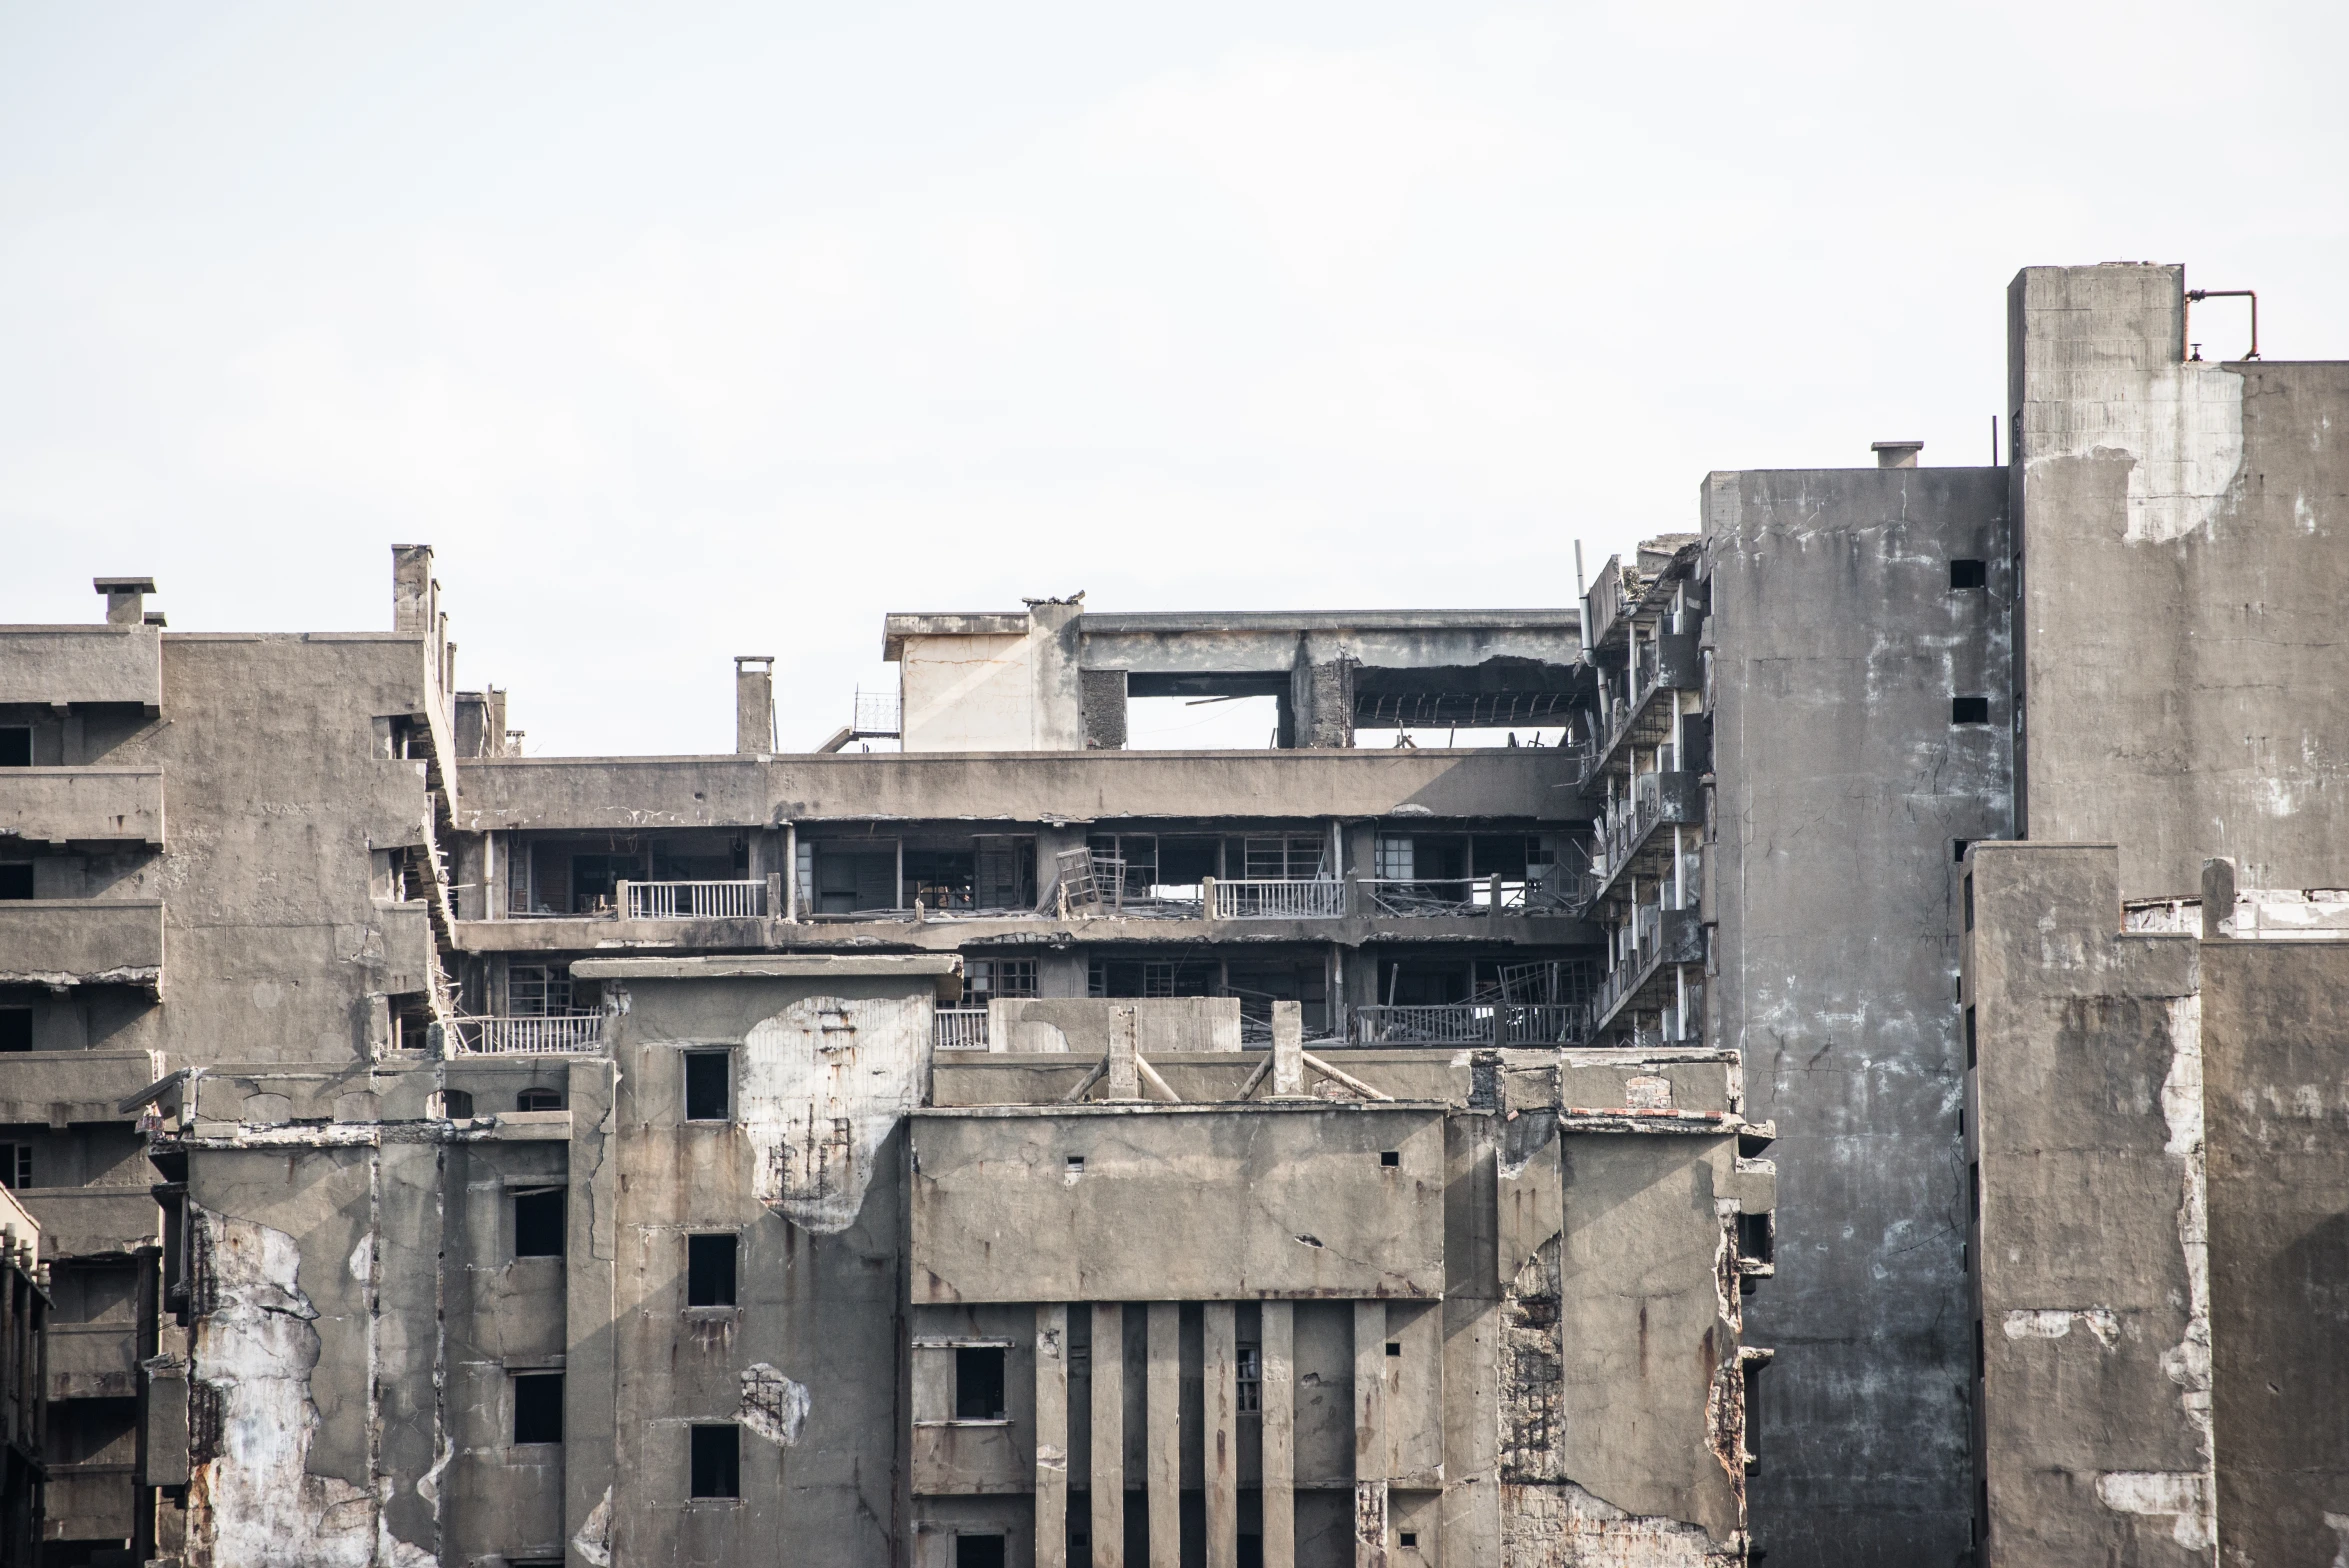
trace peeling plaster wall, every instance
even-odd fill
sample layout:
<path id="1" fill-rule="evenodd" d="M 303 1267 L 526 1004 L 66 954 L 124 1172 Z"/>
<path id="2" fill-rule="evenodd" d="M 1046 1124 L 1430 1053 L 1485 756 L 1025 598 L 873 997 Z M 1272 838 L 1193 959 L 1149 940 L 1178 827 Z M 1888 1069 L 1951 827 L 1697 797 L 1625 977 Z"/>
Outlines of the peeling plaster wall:
<path id="1" fill-rule="evenodd" d="M 1950 993 L 1956 958 L 1944 902 L 1955 885 L 1951 842 L 2008 832 L 2005 481 L 1999 469 L 1915 469 L 1715 473 L 1706 484 L 1715 793 L 1703 899 L 1715 930 L 1709 1044 L 1743 1050 L 1749 1116 L 1777 1122 L 1781 1190 L 1776 1275 L 1750 1302 L 1749 1340 L 1779 1353 L 1762 1382 L 1761 1469 L 1750 1485 L 1755 1543 L 1783 1560 L 1819 1565 L 1952 1560 L 1968 1546 L 1966 1377 L 1972 1354 L 1963 1302 L 1963 1170 L 1956 1147 L 1962 1046 Z M 1992 694 L 1992 726 L 1952 727 L 1951 694 Z M 1987 589 L 1951 591 L 1951 558 L 1987 561 Z"/>
<path id="2" fill-rule="evenodd" d="M 2220 1540 L 2228 1568 L 2339 1561 L 2349 1523 L 2349 1431 L 2340 1417 L 2349 1400 L 2349 1177 L 2349 943 L 2212 941 L 2200 944 L 2202 1066 L 2208 1142 L 2212 1373 Z"/>
<path id="3" fill-rule="evenodd" d="M 2206 855 L 2237 858 L 2246 885 L 2300 888 L 2336 878 L 2349 832 L 2349 643 L 2336 634 L 2349 588 L 2349 441 L 2349 363 L 2186 363 L 2184 269 L 2172 265 L 2025 268 L 2009 289 L 2017 545 L 2024 558 L 2022 687 L 2028 695 L 2024 796 L 2029 834 L 2050 841 L 2118 841 L 2127 896 L 2191 893 Z M 2211 347 L 2241 341 L 2241 301 L 2201 305 L 2192 333 Z"/>
<path id="4" fill-rule="evenodd" d="M 2119 854 L 2111 846 L 1979 845 L 1972 852 L 1974 926 L 1967 944 L 1966 1002 L 1977 1012 L 1978 1059 L 1968 1108 L 1981 1184 L 1977 1255 L 1985 1373 L 1981 1400 L 1992 1562 L 2006 1568 L 2102 1563 L 2215 1567 L 2218 1560 L 2212 1444 L 2211 1318 L 2197 941 L 2192 936 L 2120 932 Z"/>

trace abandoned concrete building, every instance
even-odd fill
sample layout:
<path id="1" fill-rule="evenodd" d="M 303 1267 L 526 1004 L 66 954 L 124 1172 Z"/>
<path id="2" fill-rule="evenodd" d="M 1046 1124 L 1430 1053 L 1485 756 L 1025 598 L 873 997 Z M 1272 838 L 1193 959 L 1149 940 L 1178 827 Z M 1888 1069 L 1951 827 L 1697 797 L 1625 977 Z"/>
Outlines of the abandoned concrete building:
<path id="1" fill-rule="evenodd" d="M 2028 268 L 2011 287 L 2006 462 L 1923 468 L 1915 442 L 1879 442 L 1873 467 L 1709 475 L 1696 528 L 1606 564 L 1577 604 L 1541 610 L 1133 615 L 1043 598 L 1011 611 L 886 616 L 899 689 L 808 753 L 777 747 L 770 658 L 737 660 L 735 749 L 688 757 L 521 757 L 500 690 L 461 690 L 428 548 L 395 546 L 392 631 L 260 636 L 168 633 L 141 578 L 103 578 L 104 624 L 0 627 L 0 1172 L 26 1216 L 0 1336 L 21 1330 L 6 1508 L 47 1565 L 1019 1564 L 2172 1563 L 2330 1561 L 2349 1510 L 2349 1441 L 2339 1434 L 2349 1024 L 2344 765 L 2349 654 L 2337 637 L 2349 365 L 2198 358 L 2179 267 Z M 1130 746 L 1136 702 L 1270 699 L 1269 746 L 1188 753 Z"/>

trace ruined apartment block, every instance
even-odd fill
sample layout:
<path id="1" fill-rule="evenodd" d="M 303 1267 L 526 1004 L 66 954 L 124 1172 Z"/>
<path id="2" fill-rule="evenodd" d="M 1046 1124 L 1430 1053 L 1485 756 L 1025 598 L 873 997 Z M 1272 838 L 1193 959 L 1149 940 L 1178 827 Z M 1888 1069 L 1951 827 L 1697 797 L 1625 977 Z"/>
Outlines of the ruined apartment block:
<path id="1" fill-rule="evenodd" d="M 1918 442 L 1879 441 L 1869 467 L 1708 475 L 1692 533 L 1651 539 L 1553 609 L 1145 615 L 1042 597 L 1015 609 L 886 615 L 882 647 L 900 676 L 813 752 L 780 749 L 770 657 L 735 660 L 735 749 L 692 757 L 523 758 L 501 690 L 461 689 L 428 549 L 395 547 L 391 631 L 274 637 L 169 633 L 142 578 L 102 578 L 103 624 L 0 628 L 0 1170 L 14 1229 L 0 1271 L 0 1520 L 14 1562 L 591 1568 L 799 1561 L 942 1568 L 1477 1564 L 2331 1561 L 2349 1504 L 2338 1432 L 2341 1082 L 2344 657 L 2337 635 L 2345 367 L 2193 357 L 2227 326 L 2172 267 L 2027 268 L 2011 289 L 2009 448 L 1995 467 L 1921 467 Z M 1266 745 L 1226 751 L 1141 750 L 1133 717 L 1151 702 L 1260 704 Z"/>

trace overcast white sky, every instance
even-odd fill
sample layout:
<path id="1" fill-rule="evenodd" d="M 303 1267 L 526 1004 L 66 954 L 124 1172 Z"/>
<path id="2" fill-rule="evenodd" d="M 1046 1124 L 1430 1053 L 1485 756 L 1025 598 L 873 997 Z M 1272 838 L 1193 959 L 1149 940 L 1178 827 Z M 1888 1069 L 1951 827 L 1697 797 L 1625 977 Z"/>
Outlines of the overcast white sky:
<path id="1" fill-rule="evenodd" d="M 2349 358 L 2349 9 L 2309 6 L 1584 4 L 792 5 L 35 5 L 9 0 L 0 31 L 0 621 L 94 620 L 93 574 L 149 571 L 177 631 L 387 627 L 390 541 L 435 544 L 465 685 L 503 684 L 534 753 L 731 749 L 731 654 L 775 653 L 784 746 L 809 747 L 846 719 L 852 688 L 881 684 L 880 617 L 890 609 L 994 608 L 1083 589 L 1095 609 L 1527 605 L 1568 601 L 1577 536 L 1595 565 L 1646 532 L 1691 527 L 1707 469 L 1867 464 L 1871 439 L 1923 437 L 1927 463 L 1983 463 L 2002 394 L 2004 284 L 2027 262 L 2185 261 L 2197 286 L 2259 288 L 2269 358 Z M 2213 355 L 2242 347 L 2215 304 L 2197 321 Z"/>

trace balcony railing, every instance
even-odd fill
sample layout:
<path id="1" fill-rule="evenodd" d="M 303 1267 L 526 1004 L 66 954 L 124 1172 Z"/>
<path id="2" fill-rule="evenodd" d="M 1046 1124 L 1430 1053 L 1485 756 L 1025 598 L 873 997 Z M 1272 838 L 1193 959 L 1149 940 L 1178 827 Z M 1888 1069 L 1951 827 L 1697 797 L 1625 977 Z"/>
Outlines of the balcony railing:
<path id="1" fill-rule="evenodd" d="M 759 880 L 691 881 L 629 882 L 621 884 L 625 894 L 624 918 L 638 920 L 663 920 L 757 918 L 764 914 L 766 882 Z"/>
<path id="2" fill-rule="evenodd" d="M 1698 909 L 1664 909 L 1651 905 L 1634 910 L 1634 944 L 1611 971 L 1602 977 L 1590 1006 L 1593 1032 L 1605 1028 L 1636 994 L 1668 965 L 1703 964 L 1705 939 Z"/>
<path id="3" fill-rule="evenodd" d="M 1349 1010 L 1351 1043 L 1358 1045 L 1471 1045 L 1526 1046 L 1580 1043 L 1587 1035 L 1588 1012 L 1577 1004 L 1493 1003 L 1458 1003 L 1408 1006 L 1358 1006 Z"/>
<path id="4" fill-rule="evenodd" d="M 1613 884 L 1659 826 L 1668 824 L 1701 825 L 1704 816 L 1698 776 L 1684 771 L 1642 774 L 1632 782 L 1631 796 L 1600 824 L 1599 842 L 1603 863 L 1594 880 L 1594 890 L 1603 890 Z"/>
<path id="5" fill-rule="evenodd" d="M 938 1008 L 934 1015 L 934 1047 L 943 1050 L 987 1050 L 989 1043 L 988 1025 L 989 1011 L 986 1007 L 973 1008 Z"/>
<path id="6" fill-rule="evenodd" d="M 1215 881 L 1212 919 L 1340 919 L 1345 913 L 1345 883 L 1333 878 L 1305 879 L 1243 879 Z"/>
<path id="7" fill-rule="evenodd" d="M 1569 913 L 1575 899 L 1556 889 L 1567 884 L 1565 877 L 1513 879 L 1483 877 L 1438 879 L 1357 878 L 1368 913 L 1401 918 L 1425 917 Z"/>
<path id="8" fill-rule="evenodd" d="M 1611 677 L 1603 686 L 1597 737 L 1581 773 L 1585 783 L 1601 774 L 1613 760 L 1623 741 L 1640 727 L 1655 694 L 1663 690 L 1702 689 L 1702 655 L 1696 634 L 1665 634 L 1639 643 L 1634 660 L 1626 670 L 1624 690 L 1616 688 Z"/>
<path id="9" fill-rule="evenodd" d="M 460 1051 L 471 1054 L 519 1055 L 566 1055 L 599 1054 L 602 1048 L 601 1013 L 466 1017 L 455 1020 L 452 1032 Z"/>

